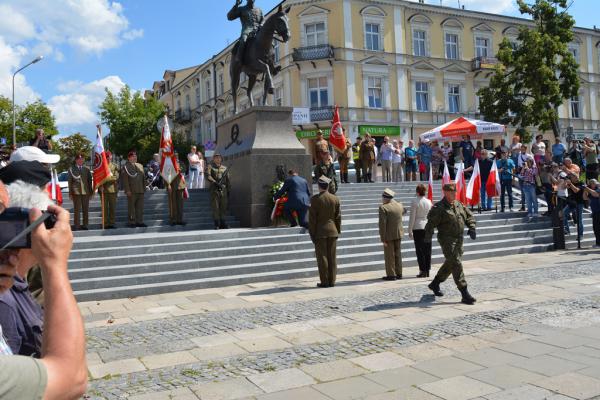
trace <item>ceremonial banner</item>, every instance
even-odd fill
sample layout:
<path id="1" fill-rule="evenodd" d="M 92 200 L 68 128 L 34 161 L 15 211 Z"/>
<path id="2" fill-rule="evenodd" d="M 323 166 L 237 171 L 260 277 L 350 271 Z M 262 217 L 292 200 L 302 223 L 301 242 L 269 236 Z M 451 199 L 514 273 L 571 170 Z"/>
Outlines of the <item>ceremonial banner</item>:
<path id="1" fill-rule="evenodd" d="M 486 184 L 486 192 L 488 197 L 495 197 L 500 195 L 501 191 L 501 186 L 499 177 L 499 173 L 496 162 L 494 161 L 489 175 Z"/>
<path id="2" fill-rule="evenodd" d="M 480 200 L 481 190 L 481 178 L 479 164 L 478 160 L 476 159 L 472 175 L 469 181 L 467 188 L 466 195 L 469 205 L 474 206 L 478 205 Z"/>
<path id="3" fill-rule="evenodd" d="M 159 152 L 161 160 L 160 165 L 161 176 L 162 176 L 166 183 L 170 184 L 180 172 L 175 158 L 173 145 L 170 128 L 167 116 L 165 113 L 164 122 L 162 129 L 162 133 Z"/>
<path id="4" fill-rule="evenodd" d="M 94 191 L 101 185 L 110 177 L 112 176 L 106 156 L 105 149 L 104 150 L 102 135 L 101 130 L 101 126 L 97 124 L 97 138 L 96 143 L 94 149 L 94 162 L 93 169 Z"/>
<path id="5" fill-rule="evenodd" d="M 329 141 L 331 144 L 337 151 L 342 152 L 346 149 L 346 139 L 342 127 L 340 119 L 339 114 L 338 106 L 336 104 L 333 118 L 331 131 Z"/>

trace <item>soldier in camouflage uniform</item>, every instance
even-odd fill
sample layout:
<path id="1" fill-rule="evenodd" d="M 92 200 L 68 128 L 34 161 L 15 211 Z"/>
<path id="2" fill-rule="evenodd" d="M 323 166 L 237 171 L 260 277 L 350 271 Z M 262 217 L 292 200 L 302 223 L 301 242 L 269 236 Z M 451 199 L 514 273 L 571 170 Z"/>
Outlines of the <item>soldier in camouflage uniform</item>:
<path id="1" fill-rule="evenodd" d="M 477 300 L 469 294 L 461 260 L 463 253 L 463 239 L 465 224 L 468 228 L 468 233 L 472 240 L 476 240 L 476 221 L 472 213 L 456 199 L 456 188 L 454 184 L 445 184 L 443 188 L 444 198 L 431 209 L 428 215 L 428 221 L 425 228 L 425 243 L 431 243 L 435 227 L 438 231 L 438 241 L 443 251 L 445 261 L 434 279 L 428 287 L 433 291 L 436 296 L 443 296 L 439 286 L 452 274 L 457 287 L 462 295 L 462 302 L 466 304 L 472 304 Z"/>
<path id="2" fill-rule="evenodd" d="M 334 164 L 331 160 L 330 152 L 326 151 L 326 152 L 321 153 L 321 160 L 316 164 L 314 171 L 314 176 L 317 183 L 321 176 L 325 176 L 331 180 L 328 191 L 332 194 L 336 193 L 338 189 L 338 182 Z"/>
<path id="3" fill-rule="evenodd" d="M 230 181 L 227 167 L 222 165 L 222 156 L 218 153 L 214 153 L 212 162 L 207 168 L 205 173 L 207 182 L 210 182 L 211 204 L 213 215 L 215 229 L 229 229 L 225 221 L 228 203 L 228 197 L 230 189 Z"/>
<path id="4" fill-rule="evenodd" d="M 254 6 L 254 0 L 247 0 L 247 4 L 245 6 L 241 6 L 242 0 L 236 0 L 236 3 L 232 9 L 228 12 L 227 17 L 229 21 L 232 21 L 239 18 L 242 24 L 242 29 L 238 44 L 238 48 L 236 54 L 236 59 L 243 65 L 243 57 L 248 39 L 254 36 L 264 21 L 264 17 L 261 9 Z"/>

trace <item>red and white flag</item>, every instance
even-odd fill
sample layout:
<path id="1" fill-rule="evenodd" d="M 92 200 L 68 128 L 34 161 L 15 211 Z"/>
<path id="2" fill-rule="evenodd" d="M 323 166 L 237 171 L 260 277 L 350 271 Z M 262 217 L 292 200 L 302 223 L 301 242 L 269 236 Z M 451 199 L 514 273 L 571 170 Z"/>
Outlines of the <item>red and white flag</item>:
<path id="1" fill-rule="evenodd" d="M 427 198 L 431 201 L 433 202 L 433 181 L 432 166 L 430 162 L 429 174 L 428 191 Z"/>
<path id="2" fill-rule="evenodd" d="M 492 198 L 500 195 L 501 191 L 501 186 L 499 177 L 499 173 L 496 162 L 494 161 L 487 180 L 486 185 L 486 193 L 488 197 Z"/>
<path id="3" fill-rule="evenodd" d="M 161 160 L 160 167 L 161 175 L 166 183 L 170 184 L 175 178 L 179 174 L 179 170 L 176 159 L 175 159 L 173 143 L 167 115 L 165 115 L 160 144 L 159 152 Z"/>
<path id="4" fill-rule="evenodd" d="M 94 191 L 107 180 L 112 174 L 107 160 L 102 138 L 101 127 L 100 125 L 97 125 L 97 138 L 96 143 L 94 149 L 94 164 L 93 169 Z"/>
<path id="5" fill-rule="evenodd" d="M 51 180 L 49 184 L 48 182 L 47 188 L 49 195 L 50 199 L 54 201 L 57 205 L 61 206 L 63 203 L 63 199 L 61 189 L 59 185 L 56 171 L 53 168 L 51 171 Z"/>
<path id="6" fill-rule="evenodd" d="M 478 205 L 480 200 L 481 192 L 481 178 L 479 164 L 478 160 L 476 159 L 472 174 L 467 187 L 466 194 L 467 199 L 469 205 L 474 206 Z"/>
<path id="7" fill-rule="evenodd" d="M 451 183 L 451 178 L 448 167 L 447 163 L 444 159 L 444 168 L 442 180 L 442 185 Z"/>
<path id="8" fill-rule="evenodd" d="M 342 152 L 346 149 L 346 139 L 343 130 L 342 125 L 340 120 L 338 107 L 336 104 L 332 122 L 332 126 L 330 134 L 329 141 L 331 144 L 337 151 Z"/>
<path id="9" fill-rule="evenodd" d="M 456 185 L 456 199 L 460 202 L 465 205 L 467 204 L 466 191 L 466 185 L 464 175 L 464 164 L 460 162 L 456 175 L 455 183 Z"/>

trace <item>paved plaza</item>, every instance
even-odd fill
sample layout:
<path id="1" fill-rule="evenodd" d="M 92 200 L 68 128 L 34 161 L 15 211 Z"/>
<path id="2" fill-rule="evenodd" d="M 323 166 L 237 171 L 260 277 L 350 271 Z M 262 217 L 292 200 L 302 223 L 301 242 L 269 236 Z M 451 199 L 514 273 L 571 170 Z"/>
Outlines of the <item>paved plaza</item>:
<path id="1" fill-rule="evenodd" d="M 446 296 L 435 299 L 427 289 L 427 280 L 412 278 L 394 282 L 380 281 L 383 271 L 340 275 L 334 289 L 316 289 L 317 271 L 314 278 L 250 284 L 117 300 L 79 303 L 86 322 L 90 382 L 88 398 L 145 400 L 172 399 L 336 400 L 355 399 L 382 400 L 537 400 L 600 399 L 600 250 L 588 250 L 517 255 L 465 262 L 469 288 L 478 301 L 474 306 L 463 305 L 452 281 L 443 284 Z M 405 268 L 404 276 L 416 276 L 416 268 Z"/>

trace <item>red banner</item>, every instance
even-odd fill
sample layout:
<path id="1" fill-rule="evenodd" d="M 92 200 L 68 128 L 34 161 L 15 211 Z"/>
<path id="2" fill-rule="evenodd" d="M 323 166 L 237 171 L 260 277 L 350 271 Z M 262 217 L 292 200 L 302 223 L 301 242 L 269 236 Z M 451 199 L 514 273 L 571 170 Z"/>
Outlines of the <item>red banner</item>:
<path id="1" fill-rule="evenodd" d="M 334 148 L 338 151 L 341 152 L 345 151 L 346 147 L 346 139 L 343 130 L 342 125 L 340 120 L 338 107 L 336 104 L 333 118 L 331 131 L 329 141 Z"/>

